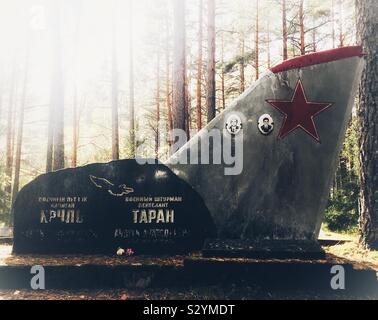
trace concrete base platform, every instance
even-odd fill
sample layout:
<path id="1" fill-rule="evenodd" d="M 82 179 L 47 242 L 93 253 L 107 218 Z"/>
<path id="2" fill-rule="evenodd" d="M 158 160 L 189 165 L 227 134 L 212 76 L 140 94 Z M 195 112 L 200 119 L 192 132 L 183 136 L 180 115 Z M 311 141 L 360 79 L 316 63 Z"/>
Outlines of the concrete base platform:
<path id="1" fill-rule="evenodd" d="M 291 259 L 310 260 L 325 259 L 325 253 L 317 241 L 311 241 L 287 240 L 285 241 L 265 240 L 257 242 L 248 240 L 226 240 L 212 239 L 206 241 L 203 248 L 202 253 L 204 257 L 217 257 L 238 258 L 267 259 Z"/>
<path id="2" fill-rule="evenodd" d="M 204 258 L 199 256 L 190 257 L 135 257 L 131 258 L 103 257 L 89 258 L 84 263 L 85 257 L 80 257 L 83 263 L 76 263 L 75 257 L 61 257 L 31 258 L 29 263 L 18 263 L 0 266 L 0 290 L 7 289 L 31 289 L 30 282 L 33 276 L 30 271 L 32 266 L 36 264 L 43 265 L 45 270 L 45 282 L 47 290 L 120 289 L 136 289 L 141 290 L 156 289 L 188 288 L 193 286 L 204 287 L 219 285 L 224 286 L 234 285 L 241 288 L 250 287 L 260 291 L 277 293 L 298 291 L 330 296 L 343 294 L 364 297 L 368 296 L 378 298 L 378 290 L 376 272 L 370 269 L 355 269 L 352 264 L 328 260 L 323 261 L 317 260 L 302 261 L 298 260 L 269 260 Z M 345 290 L 332 290 L 331 285 L 331 268 L 335 265 L 341 265 L 345 271 Z M 57 264 L 51 264 L 54 259 Z"/>
<path id="3" fill-rule="evenodd" d="M 300 290 L 330 294 L 337 291 L 332 290 L 330 283 L 332 278 L 331 269 L 335 264 L 329 263 L 320 263 L 314 261 L 310 263 L 273 261 L 233 261 L 228 260 L 220 261 L 205 259 L 186 259 L 183 266 L 155 265 L 83 265 L 49 266 L 45 267 L 45 277 L 46 289 L 96 289 L 125 288 L 132 289 L 165 288 L 196 286 L 227 285 L 231 284 L 263 288 L 269 291 L 291 291 Z M 351 264 L 341 264 L 345 271 L 345 280 L 346 286 L 345 293 L 357 295 L 375 295 L 378 299 L 378 291 L 376 273 L 372 270 L 355 270 Z M 30 272 L 31 266 L 1 266 L 0 271 L 0 289 L 30 289 L 30 281 L 32 277 Z"/>
<path id="4" fill-rule="evenodd" d="M 199 259 L 189 259 L 185 260 L 185 266 L 193 275 L 197 274 L 197 281 L 210 284 L 235 281 L 247 285 L 257 286 L 273 292 L 280 291 L 288 291 L 305 290 L 330 294 L 335 293 L 331 286 L 331 281 L 334 274 L 331 274 L 332 267 L 336 265 L 342 266 L 345 272 L 345 292 L 352 294 L 360 293 L 363 294 L 374 294 L 378 299 L 378 293 L 377 276 L 375 270 L 367 269 L 355 269 L 352 264 L 329 261 L 309 260 L 305 262 L 298 260 L 269 260 L 219 259 L 210 259 L 203 258 Z"/>

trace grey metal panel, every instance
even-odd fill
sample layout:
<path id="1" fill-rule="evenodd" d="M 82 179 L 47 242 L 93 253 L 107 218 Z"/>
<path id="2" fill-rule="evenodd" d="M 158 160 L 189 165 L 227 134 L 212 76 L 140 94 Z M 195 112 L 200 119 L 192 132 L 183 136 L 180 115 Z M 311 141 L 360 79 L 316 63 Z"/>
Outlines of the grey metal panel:
<path id="1" fill-rule="evenodd" d="M 241 114 L 244 119 L 243 127 L 244 167 L 242 173 L 236 176 L 224 176 L 225 165 L 215 165 L 173 164 L 173 159 L 189 151 L 191 146 L 201 141 L 204 135 L 201 131 L 194 137 L 169 160 L 167 164 L 177 175 L 188 182 L 201 195 L 210 211 L 218 230 L 218 236 L 224 238 L 270 239 L 317 239 L 327 202 L 330 184 L 335 171 L 336 163 L 344 138 L 346 129 L 351 113 L 363 63 L 363 58 L 355 57 L 283 72 L 276 74 L 268 72 L 254 84 L 228 108 L 214 119 L 205 129 L 217 128 L 223 130 L 228 113 L 235 112 Z M 308 100 L 314 102 L 333 102 L 334 105 L 315 117 L 315 124 L 321 140 L 321 144 L 301 129 L 295 130 L 283 139 L 278 139 L 278 134 L 284 118 L 280 112 L 267 103 L 265 99 L 291 100 L 298 78 L 302 81 Z M 257 124 L 259 117 L 267 112 L 274 118 L 275 130 L 271 135 L 265 136 L 260 133 Z"/>

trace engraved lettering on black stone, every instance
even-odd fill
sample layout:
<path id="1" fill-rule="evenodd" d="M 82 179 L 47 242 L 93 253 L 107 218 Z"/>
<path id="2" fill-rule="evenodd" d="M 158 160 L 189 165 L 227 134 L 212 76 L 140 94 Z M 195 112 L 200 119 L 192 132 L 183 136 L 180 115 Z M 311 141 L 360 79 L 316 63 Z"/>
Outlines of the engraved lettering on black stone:
<path id="1" fill-rule="evenodd" d="M 95 164 L 79 168 L 62 170 L 40 176 L 21 190 L 14 204 L 14 253 L 115 253 L 118 248 L 131 248 L 137 253 L 171 253 L 189 251 L 202 248 L 205 239 L 216 234 L 214 224 L 209 212 L 202 199 L 188 184 L 176 176 L 170 169 L 163 165 L 140 165 L 134 160 L 124 160 L 103 164 Z"/>

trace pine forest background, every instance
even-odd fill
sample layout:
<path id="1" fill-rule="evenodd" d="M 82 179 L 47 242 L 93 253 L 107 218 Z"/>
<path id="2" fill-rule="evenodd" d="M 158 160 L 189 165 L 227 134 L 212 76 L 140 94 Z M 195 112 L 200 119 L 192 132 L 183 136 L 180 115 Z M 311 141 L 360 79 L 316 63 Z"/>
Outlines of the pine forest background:
<path id="1" fill-rule="evenodd" d="M 66 0 L 42 1 L 13 0 L 0 2 L 0 168 L 0 222 L 10 224 L 10 206 L 20 188 L 42 173 L 63 168 L 138 156 L 143 157 L 156 157 L 163 161 L 169 156 L 168 130 L 174 127 L 182 127 L 192 135 L 226 107 L 268 69 L 283 60 L 312 52 L 356 44 L 357 32 L 357 15 L 354 0 L 115 0 Z M 356 231 L 358 226 L 359 182 L 359 129 L 355 107 L 330 194 L 326 217 L 328 229 L 340 231 Z M 174 92 L 174 85 L 183 85 L 181 92 Z M 184 80 L 179 78 L 177 69 L 185 74 Z M 177 104 L 179 98 L 183 103 Z"/>

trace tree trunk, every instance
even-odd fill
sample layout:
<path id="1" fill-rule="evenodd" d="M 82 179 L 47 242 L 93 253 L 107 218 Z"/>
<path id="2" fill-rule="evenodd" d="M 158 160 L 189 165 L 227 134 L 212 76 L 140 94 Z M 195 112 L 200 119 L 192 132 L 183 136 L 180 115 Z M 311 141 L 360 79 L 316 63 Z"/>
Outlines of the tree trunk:
<path id="1" fill-rule="evenodd" d="M 12 113 L 12 124 L 13 132 L 11 136 L 11 153 L 13 156 L 14 158 L 15 151 L 16 137 L 16 133 L 17 111 L 16 112 L 17 106 L 17 101 L 15 101 L 14 110 Z M 16 88 L 16 93 L 15 97 L 19 96 L 18 95 L 18 88 Z M 19 85 L 15 86 L 18 87 L 18 86 Z M 14 162 L 14 159 L 13 160 Z"/>
<path id="2" fill-rule="evenodd" d="M 155 155 L 156 159 L 159 159 L 159 151 L 160 131 L 159 133 L 160 127 L 160 52 L 158 48 L 157 59 L 157 72 L 156 93 L 156 121 L 155 142 Z"/>
<path id="3" fill-rule="evenodd" d="M 373 248 L 378 249 L 378 154 L 378 105 L 377 101 L 378 83 L 378 47 L 377 43 L 378 31 L 377 27 L 378 3 L 376 0 L 357 0 L 359 40 L 363 46 L 366 57 L 366 64 L 363 72 L 359 96 L 359 127 L 361 128 L 360 145 L 361 184 L 360 195 L 360 222 L 361 240 L 367 246 Z"/>
<path id="4" fill-rule="evenodd" d="M 334 1 L 336 0 L 332 0 L 331 5 L 331 12 L 332 28 L 332 48 L 334 48 L 336 47 L 335 43 L 336 43 L 335 37 L 336 32 L 335 31 L 335 6 Z"/>
<path id="5" fill-rule="evenodd" d="M 118 8 L 114 7 L 113 12 L 113 19 L 112 42 L 112 86 L 111 90 L 112 102 L 112 160 L 119 160 L 119 114 L 118 99 L 119 81 L 118 72 L 117 49 L 117 39 L 116 14 Z"/>
<path id="6" fill-rule="evenodd" d="M 291 53 L 292 57 L 295 57 L 296 55 L 296 48 L 295 43 L 293 40 L 291 43 Z"/>
<path id="7" fill-rule="evenodd" d="M 173 127 L 172 110 L 171 95 L 172 87 L 171 89 L 170 72 L 170 50 L 169 41 L 170 37 L 169 26 L 169 17 L 167 13 L 166 20 L 166 46 L 165 50 L 166 64 L 166 94 L 165 92 L 166 98 L 167 120 L 168 142 L 169 145 L 171 145 L 171 140 L 169 137 L 169 133 L 172 131 Z"/>
<path id="8" fill-rule="evenodd" d="M 215 71 L 215 49 L 216 51 L 215 44 L 215 0 L 208 0 L 208 50 L 207 73 L 207 121 L 209 122 L 215 118 L 216 112 L 216 94 Z"/>
<path id="9" fill-rule="evenodd" d="M 13 117 L 15 105 L 16 85 L 16 61 L 14 63 L 12 71 L 10 88 L 9 101 L 7 119 L 6 143 L 6 165 L 5 172 L 8 180 L 6 184 L 5 190 L 10 196 L 11 194 L 12 186 L 11 179 L 12 181 L 13 161 L 13 152 L 12 143 L 14 134 Z"/>
<path id="10" fill-rule="evenodd" d="M 51 99 L 54 111 L 54 119 L 53 156 L 53 170 L 63 169 L 65 166 L 64 134 L 64 81 L 63 76 L 62 53 L 61 26 L 60 5 L 60 1 L 58 1 L 54 8 L 56 20 L 54 26 L 55 30 L 54 34 L 54 59 L 53 70 Z"/>
<path id="11" fill-rule="evenodd" d="M 196 121 L 197 129 L 200 130 L 202 129 L 202 77 L 203 55 L 203 0 L 199 0 L 199 23 L 198 46 L 198 52 L 197 75 L 196 98 Z"/>
<path id="12" fill-rule="evenodd" d="M 77 165 L 78 151 L 79 135 L 79 131 L 78 108 L 78 97 L 77 74 L 77 69 L 78 65 L 77 60 L 79 40 L 79 12 L 76 19 L 75 28 L 75 52 L 74 73 L 75 79 L 74 78 L 73 110 L 73 122 L 72 120 L 73 129 L 72 144 L 73 142 L 72 153 L 72 157 L 71 166 L 75 168 Z"/>
<path id="13" fill-rule="evenodd" d="M 174 67 L 173 76 L 173 129 L 177 129 L 186 130 L 186 97 L 185 93 L 186 75 L 186 39 L 185 16 L 185 0 L 174 0 L 174 62 L 173 69 Z"/>
<path id="14" fill-rule="evenodd" d="M 267 26 L 267 66 L 269 70 L 271 67 L 271 61 L 270 44 L 270 24 L 268 19 Z"/>
<path id="15" fill-rule="evenodd" d="M 46 173 L 52 172 L 53 168 L 53 157 L 54 137 L 54 105 L 51 99 L 49 107 L 49 112 L 47 140 L 47 144 L 46 165 Z"/>
<path id="16" fill-rule="evenodd" d="M 133 0 L 130 0 L 129 14 L 128 18 L 129 22 L 129 88 L 130 120 L 130 152 L 132 157 L 136 157 L 136 141 L 135 136 L 136 132 L 135 121 L 135 100 L 134 77 L 134 63 L 133 40 Z"/>
<path id="17" fill-rule="evenodd" d="M 226 106 L 225 87 L 225 77 L 224 58 L 224 36 L 222 32 L 221 47 L 221 92 L 222 106 L 222 110 L 225 110 Z"/>
<path id="18" fill-rule="evenodd" d="M 186 99 L 186 130 L 188 139 L 190 139 L 191 123 L 191 85 L 192 73 L 192 69 L 190 68 L 188 74 L 187 72 L 186 81 L 185 93 Z M 189 62 L 189 67 L 191 64 L 191 57 L 189 57 L 190 61 Z"/>
<path id="19" fill-rule="evenodd" d="M 240 53 L 241 57 L 239 66 L 240 74 L 240 94 L 242 94 L 245 90 L 245 61 L 244 63 L 245 55 L 245 43 L 244 34 L 241 35 L 240 44 Z"/>
<path id="20" fill-rule="evenodd" d="M 72 139 L 73 137 L 72 143 L 73 141 L 72 154 L 72 162 L 71 164 L 73 168 L 77 167 L 78 146 L 78 129 L 79 125 L 78 120 L 78 100 L 77 87 L 76 83 L 74 88 L 73 107 L 73 135 Z"/>
<path id="21" fill-rule="evenodd" d="M 282 23 L 283 45 L 283 60 L 287 60 L 288 58 L 288 54 L 287 37 L 287 19 L 286 17 L 287 13 L 286 4 L 286 0 L 282 0 Z"/>
<path id="22" fill-rule="evenodd" d="M 305 40 L 304 21 L 304 0 L 300 0 L 299 9 L 299 19 L 300 37 L 300 49 L 301 55 L 305 55 L 306 54 L 305 49 Z"/>
<path id="23" fill-rule="evenodd" d="M 257 80 L 259 77 L 259 2 L 260 1 L 256 0 L 256 19 L 255 23 L 256 23 L 255 29 L 256 27 L 255 34 L 255 79 Z"/>
<path id="24" fill-rule="evenodd" d="M 317 48 L 316 35 L 316 22 L 314 16 L 313 18 L 313 23 L 312 38 L 313 48 L 313 52 L 317 52 Z"/>
<path id="25" fill-rule="evenodd" d="M 14 202 L 18 193 L 19 189 L 19 181 L 21 165 L 22 145 L 23 140 L 24 118 L 25 109 L 26 105 L 28 77 L 29 61 L 29 45 L 28 45 L 26 54 L 25 65 L 24 78 L 22 92 L 21 102 L 19 110 L 18 121 L 18 127 L 16 147 L 15 160 L 15 169 L 13 186 L 12 195 L 12 203 Z"/>
<path id="26" fill-rule="evenodd" d="M 354 34 L 355 38 L 354 44 L 358 45 L 359 32 L 358 31 L 358 20 L 357 5 L 357 1 L 359 0 L 355 0 L 354 5 L 354 17 L 355 29 L 354 27 L 355 35 Z"/>
<path id="27" fill-rule="evenodd" d="M 343 47 L 344 46 L 344 42 L 343 25 L 343 13 L 342 0 L 339 0 L 339 16 L 340 14 L 339 21 L 339 47 Z"/>

